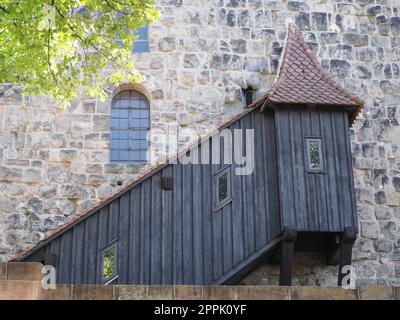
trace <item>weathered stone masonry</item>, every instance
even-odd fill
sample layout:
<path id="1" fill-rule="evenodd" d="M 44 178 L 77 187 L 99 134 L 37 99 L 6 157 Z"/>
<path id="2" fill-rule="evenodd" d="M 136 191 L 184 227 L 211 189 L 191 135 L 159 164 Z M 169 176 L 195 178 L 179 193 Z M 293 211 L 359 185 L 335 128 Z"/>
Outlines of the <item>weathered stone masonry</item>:
<path id="1" fill-rule="evenodd" d="M 253 0 L 158 0 L 162 16 L 150 30 L 150 53 L 136 54 L 136 65 L 147 78 L 139 89 L 148 96 L 151 106 L 152 127 L 168 128 L 189 127 L 204 133 L 243 106 L 242 89 L 252 86 L 260 97 L 271 87 L 277 72 L 286 34 L 288 20 L 292 21 L 302 30 L 304 37 L 323 65 L 335 79 L 366 101 L 366 108 L 351 130 L 360 227 L 360 234 L 355 246 L 353 259 L 357 272 L 357 278 L 366 282 L 400 284 L 400 12 L 400 0 L 329 0 L 285 1 Z M 117 189 L 119 184 L 135 177 L 144 168 L 132 165 L 109 164 L 109 120 L 111 100 L 103 102 L 83 96 L 72 104 L 67 110 L 61 110 L 48 98 L 22 96 L 18 87 L 5 84 L 0 89 L 0 260 L 6 260 L 16 252 L 37 242 L 48 232 L 69 220 L 74 215 Z M 312 256 L 311 263 L 295 270 L 298 284 L 312 284 L 329 285 L 335 283 L 336 267 L 327 267 L 321 257 Z M 267 284 L 276 283 L 276 267 L 265 264 L 243 282 Z M 110 99 L 115 88 L 110 88 Z"/>

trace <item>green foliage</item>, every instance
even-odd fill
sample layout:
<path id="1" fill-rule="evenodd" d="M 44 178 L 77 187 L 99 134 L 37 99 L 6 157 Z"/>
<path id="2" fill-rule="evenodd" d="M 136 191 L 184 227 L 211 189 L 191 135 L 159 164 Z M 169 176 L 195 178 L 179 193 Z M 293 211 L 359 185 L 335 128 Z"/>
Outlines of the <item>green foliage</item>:
<path id="1" fill-rule="evenodd" d="M 309 143 L 310 161 L 312 168 L 316 168 L 320 167 L 320 157 L 319 146 L 317 142 L 315 141 L 313 141 Z"/>
<path id="2" fill-rule="evenodd" d="M 103 279 L 108 279 L 115 274 L 115 255 L 113 250 L 107 250 L 103 256 Z"/>
<path id="3" fill-rule="evenodd" d="M 154 0 L 0 0 L 0 83 L 6 82 L 23 85 L 27 94 L 42 94 L 55 98 L 63 107 L 76 97 L 80 88 L 84 88 L 86 94 L 105 99 L 107 82 L 117 86 L 123 82 L 135 82 L 141 79 L 132 59 L 132 51 L 137 29 L 155 21 L 160 13 L 155 9 Z"/>

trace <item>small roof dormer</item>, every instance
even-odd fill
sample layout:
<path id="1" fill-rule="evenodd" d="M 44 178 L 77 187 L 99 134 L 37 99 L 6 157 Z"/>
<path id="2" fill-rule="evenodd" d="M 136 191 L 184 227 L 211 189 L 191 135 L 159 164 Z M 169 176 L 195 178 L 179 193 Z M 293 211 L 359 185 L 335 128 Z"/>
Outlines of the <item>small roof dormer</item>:
<path id="1" fill-rule="evenodd" d="M 270 91 L 263 97 L 250 106 L 263 105 L 262 110 L 269 104 L 284 104 L 328 106 L 334 106 L 346 108 L 349 112 L 350 125 L 363 108 L 364 102 L 342 87 L 334 81 L 328 73 L 324 70 L 319 62 L 298 31 L 295 25 L 290 23 L 288 27 L 288 35 L 279 73 L 276 81 Z"/>

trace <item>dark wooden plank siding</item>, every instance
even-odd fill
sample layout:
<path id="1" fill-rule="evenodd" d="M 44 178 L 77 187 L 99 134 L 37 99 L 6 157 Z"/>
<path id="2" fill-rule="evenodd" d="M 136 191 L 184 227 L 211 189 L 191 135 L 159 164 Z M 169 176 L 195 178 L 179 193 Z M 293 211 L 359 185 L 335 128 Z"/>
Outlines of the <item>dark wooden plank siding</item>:
<path id="1" fill-rule="evenodd" d="M 234 269 L 280 234 L 281 230 L 276 155 L 274 117 L 272 112 L 257 112 L 251 113 L 232 125 L 228 130 L 239 129 L 254 129 L 255 164 L 253 173 L 249 175 L 237 175 L 238 164 L 193 164 L 189 165 L 173 164 L 167 166 L 111 202 L 49 243 L 45 249 L 57 255 L 58 283 L 102 283 L 101 252 L 111 243 L 117 241 L 118 253 L 118 284 L 211 284 Z M 232 201 L 216 211 L 215 207 L 216 193 L 215 174 L 228 167 L 231 174 L 231 187 Z M 163 190 L 160 185 L 163 176 L 173 178 L 173 190 Z M 207 148 L 212 156 L 212 147 L 210 142 L 200 153 L 199 158 Z M 242 132 L 243 143 L 247 134 Z M 234 149 L 239 147 L 235 140 Z"/>
<path id="2" fill-rule="evenodd" d="M 279 173 L 279 185 L 280 189 L 283 225 L 290 226 L 305 231 L 343 231 L 345 227 L 353 227 L 357 228 L 354 195 L 352 169 L 348 135 L 347 111 L 297 108 L 282 108 L 277 109 L 275 113 L 277 138 Z M 324 163 L 323 172 L 309 172 L 305 141 L 306 137 L 320 137 L 322 142 L 322 155 Z"/>

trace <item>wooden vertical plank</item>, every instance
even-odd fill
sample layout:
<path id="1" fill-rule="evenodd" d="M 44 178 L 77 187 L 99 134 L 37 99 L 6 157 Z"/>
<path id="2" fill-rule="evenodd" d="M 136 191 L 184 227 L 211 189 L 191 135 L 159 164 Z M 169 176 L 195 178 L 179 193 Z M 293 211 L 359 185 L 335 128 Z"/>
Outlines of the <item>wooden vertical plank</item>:
<path id="1" fill-rule="evenodd" d="M 346 141 L 347 166 L 349 169 L 349 184 L 351 205 L 352 215 L 352 223 L 351 225 L 356 232 L 357 232 L 358 228 L 358 224 L 356 206 L 355 190 L 354 181 L 354 177 L 352 157 L 351 150 L 351 145 L 349 133 L 349 120 L 348 116 L 346 112 L 343 112 L 344 123 L 346 128 L 344 137 Z"/>
<path id="2" fill-rule="evenodd" d="M 261 158 L 256 157 L 256 161 L 261 161 L 263 168 L 263 186 L 264 184 L 263 192 L 263 196 L 265 200 L 265 224 L 264 231 L 266 235 L 266 242 L 269 242 L 271 239 L 271 230 L 273 229 L 271 215 L 274 213 L 271 210 L 270 195 L 268 194 L 272 191 L 272 192 L 278 192 L 278 190 L 273 191 L 270 183 L 269 176 L 269 170 L 268 166 L 272 166 L 274 164 L 269 161 L 269 157 L 268 153 L 271 152 L 271 145 L 275 144 L 275 141 L 269 136 L 267 134 L 269 124 L 267 112 L 259 114 L 262 118 L 259 129 L 262 146 L 262 151 Z"/>
<path id="3" fill-rule="evenodd" d="M 222 238 L 223 234 L 222 221 L 222 209 L 215 210 L 216 198 L 216 180 L 215 175 L 219 169 L 219 165 L 211 165 L 211 172 L 212 186 L 210 190 L 212 190 L 212 223 L 213 241 L 212 239 L 213 247 L 213 272 L 214 272 L 213 276 L 214 280 L 222 276 L 223 272 L 223 247 Z"/>
<path id="4" fill-rule="evenodd" d="M 316 189 L 315 184 L 315 173 L 305 172 L 306 179 L 305 177 L 306 202 L 306 209 L 304 213 L 305 226 L 305 230 L 312 231 L 316 230 L 317 223 L 318 219 L 318 215 L 316 202 L 317 200 L 315 196 Z M 305 136 L 309 136 L 314 137 L 316 134 L 314 127 L 314 124 L 312 111 L 308 110 L 304 110 L 303 127 L 305 132 Z M 307 161 L 307 168 L 308 166 L 308 159 Z M 307 152 L 306 150 L 303 152 Z"/>
<path id="5" fill-rule="evenodd" d="M 183 284 L 193 284 L 194 268 L 193 263 L 194 259 L 193 248 L 193 207 L 192 209 L 193 201 L 193 194 L 195 191 L 192 184 L 192 165 L 188 164 L 186 165 L 182 165 L 183 170 L 183 174 L 182 195 L 182 214 L 183 244 Z"/>
<path id="6" fill-rule="evenodd" d="M 233 267 L 233 256 L 232 252 L 233 248 L 232 233 L 232 204 L 228 202 L 222 209 L 221 215 L 222 219 L 221 228 L 222 226 L 222 244 L 223 264 L 222 269 L 224 274 L 231 270 Z"/>
<path id="7" fill-rule="evenodd" d="M 119 272 L 119 276 L 118 281 L 121 283 L 127 283 L 128 281 L 129 248 L 129 239 L 130 217 L 130 192 L 128 192 L 119 197 L 119 233 L 118 250 Z"/>
<path id="8" fill-rule="evenodd" d="M 84 222 L 76 225 L 73 230 L 73 264 L 72 262 L 73 268 L 73 273 L 72 284 L 78 284 L 82 283 L 83 278 L 82 277 L 82 268 L 84 261 L 84 250 L 85 246 L 84 237 L 85 226 Z"/>
<path id="9" fill-rule="evenodd" d="M 150 284 L 151 266 L 151 245 L 152 247 L 151 238 L 151 216 L 150 212 L 151 204 L 151 184 L 149 180 L 145 180 L 141 185 L 141 229 L 140 250 L 141 254 L 140 277 L 140 284 Z"/>
<path id="10" fill-rule="evenodd" d="M 98 284 L 102 283 L 102 275 L 101 264 L 99 260 L 101 259 L 101 252 L 108 243 L 107 243 L 105 238 L 107 226 L 107 218 L 106 214 L 107 210 L 106 206 L 94 214 L 98 217 L 97 221 L 98 225 L 97 230 L 98 230 L 97 241 L 97 245 L 96 252 L 98 252 L 98 256 L 97 260 L 98 268 L 96 275 L 96 284 Z"/>
<path id="11" fill-rule="evenodd" d="M 265 145 L 266 149 L 265 160 L 266 176 L 266 197 L 268 200 L 268 221 L 267 219 L 269 234 L 268 241 L 270 241 L 280 234 L 281 230 L 281 204 L 278 180 L 278 161 L 276 133 L 275 120 L 274 111 L 268 109 L 264 114 L 264 135 L 266 139 Z"/>
<path id="12" fill-rule="evenodd" d="M 295 226 L 296 222 L 295 214 L 294 210 L 293 187 L 291 168 L 292 163 L 291 158 L 290 128 L 289 114 L 288 109 L 282 109 L 284 108 L 275 111 L 276 128 L 277 136 L 278 173 L 279 181 L 279 192 L 281 196 L 282 226 Z"/>
<path id="13" fill-rule="evenodd" d="M 258 133 L 262 132 L 264 118 L 263 114 L 253 112 L 251 115 L 252 125 L 249 129 L 254 128 L 255 133 L 254 136 L 254 150 L 257 151 L 257 155 L 254 155 L 254 166 L 252 175 L 254 176 L 253 182 L 254 184 L 254 199 L 255 221 L 254 219 L 255 227 L 255 249 L 257 250 L 264 246 L 267 240 L 266 223 L 267 210 L 268 210 L 265 199 L 265 190 L 266 186 L 264 182 L 265 176 L 264 169 L 264 161 L 262 157 L 264 153 L 264 147 L 262 135 Z"/>
<path id="14" fill-rule="evenodd" d="M 162 237 L 161 231 L 162 221 L 162 209 L 163 211 L 161 200 L 161 173 L 159 172 L 151 177 L 151 231 L 151 284 L 158 285 L 162 285 L 161 266 L 161 259 Z"/>
<path id="15" fill-rule="evenodd" d="M 59 251 L 60 257 L 60 264 L 58 267 L 60 270 L 60 275 L 59 279 L 60 283 L 70 283 L 71 281 L 71 270 L 72 266 L 71 262 L 72 250 L 72 232 L 71 231 L 64 233 L 60 238 L 60 253 Z"/>
<path id="16" fill-rule="evenodd" d="M 173 196 L 177 189 L 176 181 L 173 180 L 173 190 L 162 190 L 162 220 L 163 222 L 161 227 L 162 231 L 162 284 L 169 284 L 173 283 L 173 235 L 174 231 L 173 226 L 173 212 L 174 208 L 173 203 Z M 169 177 L 173 177 L 173 170 L 172 165 L 168 165 L 162 172 L 162 176 Z"/>
<path id="17" fill-rule="evenodd" d="M 204 249 L 204 258 L 203 262 L 204 268 L 204 284 L 208 284 L 212 283 L 214 271 L 213 270 L 213 225 L 212 221 L 213 215 L 213 205 L 212 196 L 213 192 L 212 183 L 212 172 L 210 164 L 202 165 L 202 179 L 203 181 L 202 196 L 204 208 L 203 213 L 203 219 L 204 241 L 203 245 Z M 211 156 L 211 142 L 208 148 Z"/>
<path id="18" fill-rule="evenodd" d="M 128 275 L 128 284 L 140 284 L 140 263 L 141 259 L 140 250 L 140 242 L 141 232 L 140 228 L 141 220 L 141 198 L 140 185 L 131 190 L 130 195 L 130 218 L 131 224 L 129 232 L 130 252 L 129 264 Z"/>
<path id="19" fill-rule="evenodd" d="M 235 170 L 238 166 L 234 162 L 232 165 L 231 180 L 232 178 L 232 217 L 233 239 L 233 265 L 238 265 L 244 258 L 244 232 L 242 202 L 242 194 L 241 190 L 242 178 L 240 175 L 236 175 Z M 232 130 L 236 129 L 240 129 L 240 124 L 239 122 L 232 125 Z M 233 152 L 236 152 L 236 146 L 237 145 L 233 144 Z"/>
<path id="20" fill-rule="evenodd" d="M 305 177 L 307 168 L 305 161 L 305 147 L 302 120 L 302 111 L 294 111 L 290 113 L 291 120 L 290 124 L 291 132 L 290 130 L 292 157 L 292 171 L 293 175 L 292 177 L 293 191 L 294 207 L 296 219 L 296 228 L 301 229 L 305 228 L 306 203 L 305 186 Z"/>
<path id="21" fill-rule="evenodd" d="M 339 156 L 339 160 L 341 164 L 341 175 L 340 173 L 341 181 L 341 193 L 340 195 L 343 200 L 343 206 L 342 219 L 344 228 L 353 227 L 353 204 L 351 191 L 352 191 L 351 185 L 352 183 L 352 163 L 348 161 L 348 156 L 350 152 L 348 148 L 348 143 L 346 134 L 348 130 L 346 118 L 348 116 L 343 112 L 334 112 L 335 122 L 338 130 L 337 134 L 337 139 L 338 149 L 340 148 Z"/>
<path id="22" fill-rule="evenodd" d="M 282 256 L 280 264 L 280 280 L 278 284 L 288 286 L 292 285 L 292 276 L 294 248 L 295 242 L 297 238 L 297 233 L 296 229 L 290 228 L 286 228 L 283 234 L 282 243 L 282 252 L 281 256 Z"/>
<path id="23" fill-rule="evenodd" d="M 335 155 L 336 149 L 334 143 L 335 138 L 333 124 L 331 120 L 331 116 L 330 114 L 323 118 L 323 129 L 324 127 L 326 145 L 325 150 L 325 163 L 328 169 L 326 174 L 327 188 L 327 209 L 329 218 L 328 219 L 329 222 L 328 231 L 334 231 L 338 224 L 338 215 L 339 217 L 338 206 L 337 189 L 335 173 Z"/>
<path id="24" fill-rule="evenodd" d="M 318 210 L 319 222 L 319 226 L 318 230 L 323 231 L 329 231 L 329 213 L 327 203 L 326 191 L 327 181 L 327 170 L 330 170 L 326 166 L 325 162 L 326 160 L 326 156 L 325 149 L 329 147 L 327 144 L 327 140 L 323 125 L 323 119 L 330 113 L 326 111 L 318 111 L 318 128 L 320 132 L 322 145 L 321 156 L 322 154 L 323 173 L 317 175 L 318 184 L 317 185 L 317 197 L 319 201 Z"/>
<path id="25" fill-rule="evenodd" d="M 110 242 L 114 240 L 118 237 L 119 233 L 118 229 L 119 227 L 119 199 L 116 199 L 110 203 L 109 223 L 108 228 L 108 238 Z"/>
<path id="26" fill-rule="evenodd" d="M 193 177 L 192 178 L 193 202 L 193 206 L 192 210 L 193 214 L 193 223 L 194 259 L 194 280 L 192 284 L 199 285 L 204 283 L 203 272 L 203 259 L 204 255 L 203 248 L 203 240 L 204 236 L 203 227 L 203 211 L 202 190 L 204 187 L 202 184 L 202 164 L 196 164 L 192 166 Z"/>
<path id="27" fill-rule="evenodd" d="M 174 228 L 173 241 L 173 268 L 174 272 L 173 277 L 173 284 L 179 285 L 183 283 L 183 244 L 182 237 L 183 233 L 182 216 L 182 191 L 183 187 L 182 168 L 182 164 L 175 164 L 173 167 L 174 185 L 176 185 L 176 189 L 174 189 L 174 200 L 173 223 Z"/>
<path id="28" fill-rule="evenodd" d="M 85 283 L 90 284 L 95 284 L 97 277 L 97 271 L 101 272 L 100 271 L 98 265 L 99 262 L 97 258 L 98 256 L 97 249 L 98 227 L 98 215 L 93 215 L 86 220 L 88 237 L 87 240 L 87 249 L 86 253 L 87 265 L 86 271 L 87 271 Z"/>
<path id="29" fill-rule="evenodd" d="M 342 216 L 343 210 L 343 202 L 340 198 L 341 178 L 340 176 L 341 172 L 341 167 L 339 162 L 338 154 L 340 151 L 336 142 L 337 130 L 336 126 L 336 122 L 333 114 L 331 114 L 331 123 L 333 138 L 332 137 L 333 157 L 334 155 L 333 162 L 332 173 L 334 177 L 336 187 L 334 191 L 337 197 L 336 205 L 338 210 L 335 223 L 334 224 L 334 229 L 339 228 L 337 229 L 342 230 L 343 226 Z"/>

